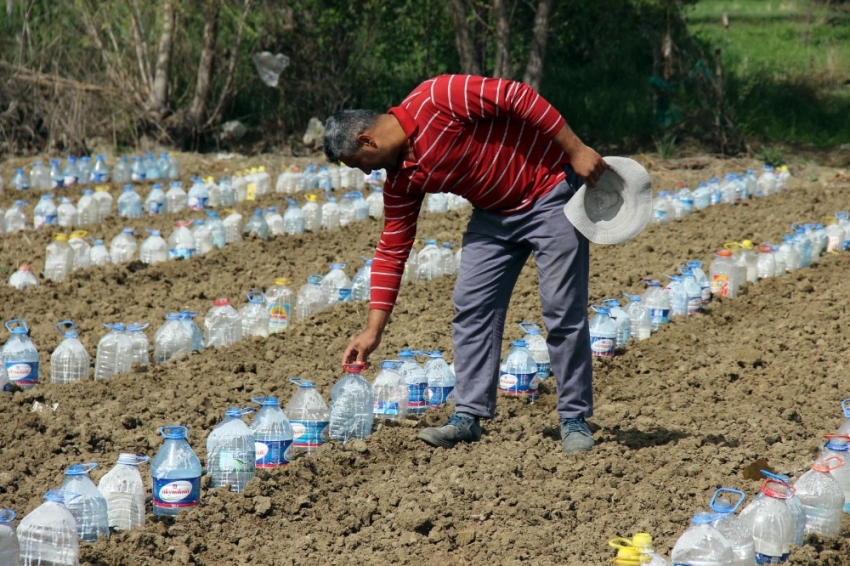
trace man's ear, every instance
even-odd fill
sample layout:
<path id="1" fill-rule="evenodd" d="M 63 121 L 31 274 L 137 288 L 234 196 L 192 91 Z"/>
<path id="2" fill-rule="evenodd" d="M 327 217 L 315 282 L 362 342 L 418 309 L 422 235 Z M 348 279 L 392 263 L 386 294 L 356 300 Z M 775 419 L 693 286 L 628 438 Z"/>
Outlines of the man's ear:
<path id="1" fill-rule="evenodd" d="M 365 132 L 357 136 L 357 142 L 362 146 L 368 146 L 376 149 L 377 147 L 374 137 L 367 132 Z"/>

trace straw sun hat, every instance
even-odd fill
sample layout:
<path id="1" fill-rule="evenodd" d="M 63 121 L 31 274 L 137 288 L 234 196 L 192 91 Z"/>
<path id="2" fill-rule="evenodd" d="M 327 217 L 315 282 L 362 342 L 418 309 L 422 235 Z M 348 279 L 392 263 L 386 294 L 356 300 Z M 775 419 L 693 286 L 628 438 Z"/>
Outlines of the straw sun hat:
<path id="1" fill-rule="evenodd" d="M 573 225 L 577 229 L 592 242 L 599 244 L 616 244 L 631 239 L 640 233 L 652 218 L 652 190 L 650 177 L 644 167 L 634 160 L 623 157 L 610 156 L 603 159 L 609 165 L 597 183 L 596 188 L 589 188 L 584 184 L 567 203 L 564 208 L 564 213 Z"/>

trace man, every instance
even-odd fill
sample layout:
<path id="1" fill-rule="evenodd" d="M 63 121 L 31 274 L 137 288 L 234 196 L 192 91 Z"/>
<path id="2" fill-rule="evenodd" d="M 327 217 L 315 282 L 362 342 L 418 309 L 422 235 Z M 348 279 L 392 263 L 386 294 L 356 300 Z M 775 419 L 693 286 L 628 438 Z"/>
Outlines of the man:
<path id="1" fill-rule="evenodd" d="M 587 239 L 570 224 L 563 212 L 564 205 L 584 181 L 592 188 L 607 166 L 598 153 L 581 142 L 557 111 L 528 85 L 511 81 L 463 75 L 443 75 L 422 83 L 401 104 L 382 115 L 370 110 L 344 110 L 327 119 L 323 148 L 329 161 L 361 169 L 364 173 L 383 168 L 389 172 L 384 186 L 385 226 L 372 264 L 371 301 L 366 329 L 351 341 L 343 356 L 343 362 L 364 361 L 378 347 L 399 290 L 404 267 L 415 238 L 418 214 L 426 193 L 451 192 L 467 198 L 475 208 L 463 239 L 462 261 L 453 297 L 456 313 L 453 323 L 456 411 L 443 426 L 423 429 L 418 436 L 430 445 L 449 448 L 462 441 L 471 443 L 481 438 L 480 418 L 494 418 L 505 315 L 514 285 L 530 253 L 535 255 L 552 369 L 556 379 L 563 452 L 591 451 L 594 441 L 585 419 L 592 415 L 591 357 L 587 316 L 589 256 Z"/>

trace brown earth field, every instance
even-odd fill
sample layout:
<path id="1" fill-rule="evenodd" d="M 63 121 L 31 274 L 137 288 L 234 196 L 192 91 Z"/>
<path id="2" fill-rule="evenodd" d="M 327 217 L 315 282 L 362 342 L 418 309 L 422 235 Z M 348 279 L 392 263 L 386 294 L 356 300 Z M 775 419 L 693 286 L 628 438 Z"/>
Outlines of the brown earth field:
<path id="1" fill-rule="evenodd" d="M 432 449 L 415 439 L 418 428 L 442 422 L 451 412 L 450 406 L 399 426 L 379 426 L 365 442 L 331 443 L 282 469 L 260 472 L 241 495 L 204 484 L 201 506 L 172 519 L 148 517 L 144 527 L 80 546 L 82 565 L 472 564 L 602 565 L 613 556 L 607 539 L 645 531 L 655 535 L 659 551 L 667 555 L 695 511 L 706 509 L 711 494 L 719 486 L 743 489 L 751 499 L 761 485 L 744 472 L 761 457 L 776 471 L 799 477 L 817 454 L 824 436 L 841 424 L 840 400 L 850 396 L 848 253 L 825 256 L 811 267 L 745 287 L 740 297 L 713 301 L 702 315 L 677 319 L 646 341 L 631 344 L 611 360 L 594 360 L 595 415 L 590 420 L 597 444 L 591 454 L 561 454 L 553 380 L 546 381 L 536 404 L 500 397 L 497 418 L 485 423 L 483 441 L 449 450 Z M 49 384 L 49 354 L 62 339 L 54 327 L 59 320 L 73 319 L 93 359 L 105 322 L 151 321 L 150 339 L 167 312 L 190 308 L 205 313 L 217 296 L 229 296 L 239 308 L 248 290 L 268 287 L 275 277 L 291 277 L 296 287 L 334 261 L 347 261 L 349 277 L 374 250 L 381 225 L 372 220 L 329 232 L 238 243 L 202 257 L 149 266 L 136 262 L 75 272 L 63 284 L 46 281 L 27 293 L 0 286 L 1 319 L 26 318 L 42 358 L 40 386 L 0 396 L 0 506 L 24 515 L 38 506 L 45 491 L 58 487 L 68 464 L 97 461 L 94 482 L 110 469 L 121 451 L 153 456 L 162 444 L 157 427 L 179 423 L 189 427 L 191 444 L 204 463 L 205 437 L 230 406 L 247 406 L 254 395 L 277 395 L 285 405 L 294 393 L 289 376 L 312 379 L 325 399 L 341 374 L 340 359 L 348 340 L 364 326 L 367 304 L 345 304 L 295 324 L 287 333 L 196 354 L 98 383 L 90 380 L 62 386 Z M 715 206 L 665 227 L 652 226 L 626 244 L 592 247 L 591 301 L 642 291 L 641 277 L 662 278 L 690 258 L 710 261 L 713 252 L 729 240 L 779 241 L 793 222 L 814 222 L 850 206 L 850 184 L 828 168 L 795 163 L 791 191 L 734 205 Z M 452 276 L 404 286 L 390 325 L 372 362 L 395 357 L 401 347 L 444 350 L 451 361 Z M 755 161 L 695 158 L 664 162 L 643 157 L 659 190 L 758 165 Z M 792 549 L 791 564 L 850 565 L 850 516 L 844 517 L 840 538 L 809 537 L 803 547 Z M 29 231 L 1 237 L 0 266 L 4 278 L 21 262 L 30 262 L 40 274 L 50 234 Z M 521 337 L 518 321 L 542 322 L 535 270 L 530 260 L 517 285 L 508 316 L 505 341 Z M 468 214 L 423 215 L 419 236 L 460 242 Z M 113 216 L 89 232 L 110 239 L 125 225 L 169 229 L 176 217 L 124 221 Z M 212 157 L 186 157 L 184 172 L 219 174 L 225 168 Z M 0 195 L 0 206 L 7 208 L 18 195 L 8 189 Z M 283 203 L 281 194 L 262 197 L 262 206 Z M 255 205 L 242 202 L 237 208 L 244 213 Z M 149 467 L 141 471 L 150 490 Z M 0 170 L 8 180 L 9 163 Z"/>

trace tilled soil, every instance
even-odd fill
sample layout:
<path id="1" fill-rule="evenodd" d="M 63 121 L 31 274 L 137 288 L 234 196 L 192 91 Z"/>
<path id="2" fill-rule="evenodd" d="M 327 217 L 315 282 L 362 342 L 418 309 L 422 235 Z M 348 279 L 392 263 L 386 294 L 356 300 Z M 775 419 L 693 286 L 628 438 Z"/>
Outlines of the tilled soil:
<path id="1" fill-rule="evenodd" d="M 705 314 L 675 321 L 647 341 L 632 344 L 613 359 L 595 362 L 595 414 L 591 421 L 598 446 L 588 455 L 561 454 L 553 382 L 546 382 L 536 404 L 501 397 L 496 420 L 486 422 L 482 443 L 434 451 L 415 439 L 417 429 L 445 420 L 450 408 L 428 414 L 418 423 L 380 427 L 364 443 L 330 444 L 280 470 L 261 472 L 242 495 L 205 487 L 201 507 L 172 519 L 149 518 L 146 527 L 81 546 L 82 561 L 93 565 L 228 564 L 603 564 L 612 555 L 606 540 L 642 530 L 654 534 L 659 549 L 667 554 L 695 510 L 704 509 L 715 487 L 728 486 L 754 494 L 760 484 L 743 476 L 748 466 L 763 457 L 774 470 L 798 477 L 816 455 L 822 434 L 833 432 L 841 420 L 838 402 L 847 396 L 847 274 L 850 254 L 828 255 L 811 268 L 748 286 L 738 298 L 713 301 Z M 229 406 L 245 406 L 256 395 L 277 395 L 284 404 L 295 393 L 288 376 L 311 378 L 326 399 L 340 372 L 342 349 L 364 323 L 367 305 L 344 305 L 294 325 L 286 335 L 252 340 L 100 382 L 89 381 L 63 386 L 47 385 L 0 397 L 5 424 L 0 431 L 0 505 L 24 514 L 37 507 L 44 492 L 59 485 L 68 464 L 92 461 L 102 465 L 91 474 L 95 482 L 111 467 L 120 451 L 154 455 L 162 442 L 157 427 L 181 422 L 190 428 L 190 441 L 203 462 L 205 437 Z M 372 220 L 331 232 L 231 245 L 208 256 L 147 267 L 137 263 L 78 271 L 61 285 L 46 281 L 26 294 L 0 287 L 3 318 L 24 317 L 42 354 L 42 380 L 49 381 L 49 353 L 61 341 L 55 322 L 73 318 L 92 357 L 105 322 L 150 320 L 150 337 L 167 312 L 188 308 L 205 312 L 217 296 L 228 296 L 240 307 L 246 290 L 268 287 L 275 277 L 288 276 L 299 286 L 309 274 L 325 272 L 330 261 L 348 261 L 350 277 L 378 242 L 380 224 Z M 651 227 L 629 243 L 593 247 L 590 288 L 592 301 L 642 290 L 641 277 L 661 278 L 689 259 L 709 260 L 712 252 L 728 240 L 778 241 L 793 221 L 810 222 L 850 206 L 846 183 L 835 182 L 829 169 L 797 168 L 793 191 L 736 205 L 714 207 L 666 227 Z M 451 361 L 452 277 L 404 287 L 391 324 L 372 361 L 394 357 L 402 346 L 444 350 Z M 755 164 L 704 159 L 648 164 L 659 190 Z M 810 538 L 805 547 L 791 551 L 796 564 L 850 564 L 850 519 L 845 518 L 839 539 Z M 534 268 L 529 264 L 518 281 L 508 318 L 505 341 L 520 337 L 516 322 L 541 319 Z M 42 266 L 49 234 L 30 232 L 3 237 L 0 265 L 13 268 L 22 260 Z M 459 242 L 468 214 L 425 215 L 419 223 L 419 236 Z M 130 222 L 112 218 L 96 230 L 111 238 L 123 225 L 166 227 L 175 217 Z M 281 203 L 282 197 L 264 196 L 263 206 Z M 6 208 L 16 195 L 4 192 L 0 204 Z"/>

